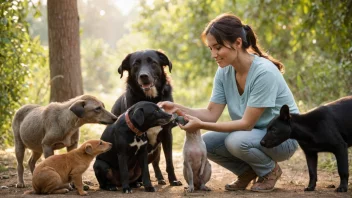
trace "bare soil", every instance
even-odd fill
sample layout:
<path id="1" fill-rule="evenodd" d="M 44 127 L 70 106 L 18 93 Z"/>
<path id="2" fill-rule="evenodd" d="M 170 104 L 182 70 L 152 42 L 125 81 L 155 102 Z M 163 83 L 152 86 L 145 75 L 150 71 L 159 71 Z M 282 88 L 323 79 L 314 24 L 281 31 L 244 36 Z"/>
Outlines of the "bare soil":
<path id="1" fill-rule="evenodd" d="M 339 177 L 336 171 L 330 172 L 319 170 L 316 191 L 310 192 L 304 192 L 303 189 L 308 183 L 308 173 L 305 159 L 301 150 L 298 150 L 290 160 L 278 163 L 283 171 L 283 175 L 279 180 L 274 191 L 267 193 L 250 192 L 250 190 L 240 191 L 228 191 L 224 190 L 225 184 L 233 181 L 236 177 L 230 172 L 216 164 L 212 163 L 212 176 L 207 185 L 213 191 L 206 192 L 198 191 L 193 194 L 184 194 L 184 187 L 187 185 L 183 177 L 182 171 L 183 165 L 182 152 L 174 152 L 174 164 L 177 177 L 183 182 L 183 186 L 157 185 L 152 167 L 150 167 L 150 171 L 153 183 L 158 191 L 154 193 L 144 192 L 143 187 L 134 190 L 132 194 L 123 194 L 121 190 L 114 192 L 104 191 L 100 190 L 94 174 L 92 166 L 87 170 L 83 176 L 83 180 L 90 188 L 88 191 L 89 195 L 86 197 L 93 197 L 97 198 L 104 197 L 129 197 L 144 198 L 150 196 L 155 198 L 168 197 L 231 197 L 278 197 L 297 197 L 301 198 L 312 197 L 324 197 L 328 198 L 335 197 L 352 197 L 351 177 L 350 176 L 349 191 L 346 193 L 338 193 L 334 192 L 334 188 L 328 187 L 332 185 L 339 186 Z M 5 170 L 0 170 L 0 197 L 39 197 L 39 195 L 22 195 L 24 191 L 31 189 L 31 175 L 28 167 L 25 167 L 25 182 L 28 187 L 20 189 L 15 187 L 17 179 L 16 165 L 14 153 L 10 151 L 0 151 L 0 165 L 5 166 Z M 78 197 L 77 192 L 75 190 L 63 195 L 40 195 L 40 197 Z M 165 178 L 167 178 L 164 159 L 161 159 L 161 168 Z"/>

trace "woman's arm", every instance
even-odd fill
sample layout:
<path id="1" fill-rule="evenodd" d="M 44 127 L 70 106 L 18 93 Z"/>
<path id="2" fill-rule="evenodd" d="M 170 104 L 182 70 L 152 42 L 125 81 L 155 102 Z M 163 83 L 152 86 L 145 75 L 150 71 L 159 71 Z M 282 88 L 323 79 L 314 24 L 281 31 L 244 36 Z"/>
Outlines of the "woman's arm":
<path id="1" fill-rule="evenodd" d="M 226 105 L 224 104 L 219 104 L 211 102 L 210 101 L 207 108 L 196 108 L 198 109 L 193 108 L 189 108 L 179 104 L 170 102 L 169 101 L 165 101 L 163 102 L 159 102 L 158 105 L 165 109 L 166 112 L 172 113 L 176 112 L 180 115 L 188 114 L 189 115 L 196 117 L 201 120 L 205 122 L 215 122 L 218 120 L 222 113 Z"/>
<path id="2" fill-rule="evenodd" d="M 247 131 L 252 130 L 258 120 L 262 114 L 264 112 L 265 108 L 260 108 L 248 107 L 248 105 L 242 118 L 242 119 L 224 122 L 219 122 L 217 123 L 204 121 L 199 119 L 195 117 L 190 114 L 186 115 L 186 119 L 188 119 L 189 123 L 185 125 L 180 127 L 185 130 L 194 130 L 201 129 L 214 131 L 223 132 L 232 132 L 234 131 L 243 130 Z"/>

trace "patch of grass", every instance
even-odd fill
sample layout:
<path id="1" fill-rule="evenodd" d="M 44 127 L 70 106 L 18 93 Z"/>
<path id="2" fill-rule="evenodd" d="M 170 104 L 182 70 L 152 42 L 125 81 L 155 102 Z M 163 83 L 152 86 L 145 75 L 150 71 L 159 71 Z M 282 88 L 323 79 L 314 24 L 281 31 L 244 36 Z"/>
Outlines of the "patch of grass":
<path id="1" fill-rule="evenodd" d="M 8 170 L 8 167 L 4 166 L 5 165 L 0 164 L 0 172 L 4 172 Z"/>
<path id="2" fill-rule="evenodd" d="M 331 172 L 337 171 L 337 162 L 334 154 L 330 153 L 319 153 L 318 156 L 318 169 L 319 169 Z M 352 165 L 351 167 L 352 161 L 352 148 L 349 148 L 348 152 L 349 166 L 349 170 L 351 173 L 352 169 Z"/>

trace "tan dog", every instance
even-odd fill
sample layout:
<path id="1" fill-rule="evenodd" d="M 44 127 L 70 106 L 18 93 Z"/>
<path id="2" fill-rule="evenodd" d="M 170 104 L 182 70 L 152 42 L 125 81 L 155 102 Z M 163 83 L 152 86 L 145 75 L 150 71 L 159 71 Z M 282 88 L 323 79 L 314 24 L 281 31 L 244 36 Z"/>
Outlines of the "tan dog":
<path id="1" fill-rule="evenodd" d="M 32 154 L 29 160 L 28 164 L 32 173 L 35 167 L 35 163 L 40 157 L 43 152 L 45 158 L 46 158 L 54 154 L 54 150 L 66 147 L 68 151 L 77 148 L 77 144 L 79 139 L 79 127 L 86 123 L 91 123 L 112 124 L 118 118 L 106 110 L 103 103 L 93 96 L 87 95 L 82 95 L 62 103 L 54 102 L 46 106 L 42 106 L 31 104 L 25 105 L 18 110 L 15 115 L 12 124 L 15 142 L 15 152 L 17 160 L 18 184 L 15 186 L 19 188 L 25 187 L 23 179 L 23 160 L 26 147 L 27 148 L 32 150 Z"/>
<path id="2" fill-rule="evenodd" d="M 63 194 L 69 192 L 69 182 L 73 181 L 74 184 L 78 191 L 79 195 L 87 195 L 88 193 L 83 190 L 82 178 L 82 174 L 87 170 L 90 164 L 94 157 L 111 149 L 112 144 L 101 140 L 89 140 L 84 143 L 77 149 L 75 149 L 67 153 L 59 155 L 54 155 L 49 157 L 42 162 L 34 169 L 32 181 L 33 190 L 24 192 L 27 194 L 35 193 L 38 194 Z"/>

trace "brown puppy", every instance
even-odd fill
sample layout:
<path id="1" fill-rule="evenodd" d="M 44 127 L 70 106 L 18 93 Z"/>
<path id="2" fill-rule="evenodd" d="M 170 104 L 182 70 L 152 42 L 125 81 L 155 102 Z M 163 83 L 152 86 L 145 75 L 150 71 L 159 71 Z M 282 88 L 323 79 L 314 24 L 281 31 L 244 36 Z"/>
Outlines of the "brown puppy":
<path id="1" fill-rule="evenodd" d="M 74 184 L 78 191 L 79 195 L 87 195 L 88 193 L 83 190 L 82 178 L 82 174 L 86 171 L 90 164 L 93 159 L 98 155 L 107 151 L 111 149 L 112 144 L 101 140 L 89 140 L 84 143 L 77 149 L 75 149 L 67 153 L 59 155 L 54 155 L 49 157 L 42 162 L 34 169 L 32 181 L 33 190 L 25 192 L 25 194 L 29 194 L 33 193 L 40 194 L 63 194 L 69 192 L 69 182 L 73 181 Z"/>
<path id="2" fill-rule="evenodd" d="M 106 110 L 102 102 L 93 96 L 87 95 L 82 95 L 62 103 L 54 102 L 46 106 L 42 106 L 31 104 L 25 105 L 18 110 L 15 115 L 12 124 L 15 142 L 15 152 L 17 160 L 18 184 L 15 186 L 19 188 L 25 187 L 23 179 L 23 160 L 26 147 L 27 148 L 32 150 L 32 154 L 29 160 L 28 164 L 32 173 L 35 167 L 35 163 L 40 157 L 43 152 L 45 158 L 46 158 L 54 154 L 54 150 L 66 147 L 68 151 L 77 148 L 77 144 L 79 139 L 79 133 L 78 128 L 86 123 L 91 123 L 112 124 L 118 118 Z"/>

